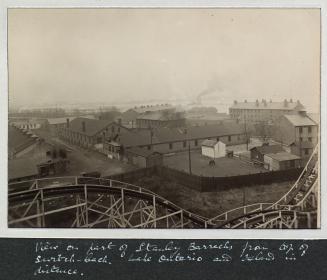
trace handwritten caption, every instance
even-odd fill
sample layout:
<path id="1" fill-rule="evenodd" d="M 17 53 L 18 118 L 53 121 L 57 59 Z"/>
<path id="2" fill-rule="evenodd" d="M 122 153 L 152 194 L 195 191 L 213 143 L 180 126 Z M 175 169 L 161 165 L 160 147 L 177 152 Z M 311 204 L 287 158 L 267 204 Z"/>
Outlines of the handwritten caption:
<path id="1" fill-rule="evenodd" d="M 246 241 L 240 245 L 234 245 L 232 241 L 194 241 L 181 243 L 177 241 L 169 241 L 165 242 L 145 241 L 126 243 L 118 241 L 97 241 L 84 242 L 83 246 L 64 242 L 48 241 L 35 243 L 34 256 L 34 262 L 35 268 L 34 273 L 34 277 L 56 274 L 60 275 L 85 276 L 85 267 L 89 265 L 108 266 L 118 262 L 139 263 L 194 263 L 209 262 L 225 264 L 231 263 L 235 261 L 243 263 L 268 263 L 276 261 L 295 262 L 299 259 L 308 256 L 309 246 L 306 242 L 295 243 L 283 241 L 272 247 L 258 241 Z"/>

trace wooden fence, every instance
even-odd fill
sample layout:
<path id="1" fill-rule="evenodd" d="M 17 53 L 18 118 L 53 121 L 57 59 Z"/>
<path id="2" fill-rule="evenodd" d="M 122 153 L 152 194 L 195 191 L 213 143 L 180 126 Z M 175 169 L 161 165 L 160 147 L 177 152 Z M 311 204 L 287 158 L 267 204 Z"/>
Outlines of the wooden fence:
<path id="1" fill-rule="evenodd" d="M 156 175 L 166 180 L 171 180 L 190 188 L 202 192 L 213 192 L 253 185 L 262 185 L 292 180 L 296 179 L 300 175 L 302 168 L 284 170 L 244 175 L 223 177 L 208 177 L 191 174 L 181 171 L 164 166 L 154 166 L 156 167 L 144 168 L 124 173 L 123 173 L 105 177 L 112 179 L 130 183 L 134 182 L 140 178 Z"/>

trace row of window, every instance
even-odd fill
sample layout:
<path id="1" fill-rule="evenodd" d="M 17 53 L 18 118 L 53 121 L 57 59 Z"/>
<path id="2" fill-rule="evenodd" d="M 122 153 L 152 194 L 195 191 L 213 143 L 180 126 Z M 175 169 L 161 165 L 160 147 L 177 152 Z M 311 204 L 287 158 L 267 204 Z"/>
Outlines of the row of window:
<path id="1" fill-rule="evenodd" d="M 312 132 L 312 128 L 313 127 L 309 126 L 307 128 L 308 133 L 311 133 Z M 304 127 L 299 127 L 299 132 L 302 133 L 303 133 L 303 128 L 306 128 Z"/>
<path id="2" fill-rule="evenodd" d="M 312 142 L 312 137 L 309 137 L 307 138 L 309 142 Z M 303 138 L 301 137 L 299 137 L 299 141 L 302 142 L 303 140 Z"/>

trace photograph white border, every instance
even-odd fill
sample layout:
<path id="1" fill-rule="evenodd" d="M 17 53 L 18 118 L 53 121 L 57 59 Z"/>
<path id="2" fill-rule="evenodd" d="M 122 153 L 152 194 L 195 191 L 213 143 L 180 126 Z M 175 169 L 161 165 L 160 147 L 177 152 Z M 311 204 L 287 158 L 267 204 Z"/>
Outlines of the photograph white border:
<path id="1" fill-rule="evenodd" d="M 327 32 L 326 27 L 327 21 L 326 4 L 324 0 L 316 1 L 232 1 L 187 1 L 164 1 L 110 1 L 100 0 L 96 1 L 84 0 L 60 0 L 32 0 L 26 1 L 16 0 L 1 1 L 0 8 L 1 31 L 0 36 L 0 86 L 1 90 L 0 101 L 0 125 L 1 129 L 0 142 L 1 155 L 0 168 L 1 189 L 0 194 L 0 237 L 31 238 L 134 238 L 161 239 L 254 239 L 322 239 L 327 238 L 327 232 L 326 167 L 326 127 L 326 54 Z M 320 150 L 321 168 L 320 172 L 321 184 L 321 202 L 320 212 L 321 228 L 309 230 L 259 230 L 245 229 L 241 230 L 225 229 L 112 229 L 33 229 L 27 228 L 17 229 L 7 228 L 7 190 L 8 182 L 7 178 L 8 164 L 8 83 L 7 58 L 7 8 L 117 8 L 125 8 L 317 8 L 321 9 L 321 121 L 320 125 L 321 135 Z"/>

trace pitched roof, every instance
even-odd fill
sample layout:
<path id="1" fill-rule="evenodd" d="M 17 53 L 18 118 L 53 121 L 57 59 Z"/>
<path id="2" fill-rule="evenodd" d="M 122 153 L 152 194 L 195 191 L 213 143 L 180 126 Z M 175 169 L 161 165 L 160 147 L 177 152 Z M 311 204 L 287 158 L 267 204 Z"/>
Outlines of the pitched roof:
<path id="1" fill-rule="evenodd" d="M 284 161 L 291 160 L 300 159 L 300 157 L 286 152 L 280 152 L 278 153 L 271 153 L 264 155 L 279 161 Z"/>
<path id="2" fill-rule="evenodd" d="M 106 120 L 101 120 L 93 119 L 78 117 L 70 122 L 68 130 L 89 136 L 93 136 L 100 131 L 105 128 L 113 122 Z M 85 124 L 85 133 L 82 129 L 82 125 L 83 121 Z"/>
<path id="3" fill-rule="evenodd" d="M 288 101 L 286 107 L 284 102 L 272 102 L 266 101 L 265 103 L 263 102 L 257 102 L 259 103 L 253 102 L 238 102 L 233 104 L 230 108 L 233 109 L 258 109 L 277 110 L 297 110 L 301 111 L 305 109 L 303 105 L 301 103 Z"/>
<path id="4" fill-rule="evenodd" d="M 28 158 L 30 157 L 26 158 L 22 158 L 10 160 L 8 162 L 8 178 L 9 180 L 17 178 L 25 177 L 34 176 L 38 174 L 37 165 L 34 158 Z"/>
<path id="5" fill-rule="evenodd" d="M 216 142 L 218 141 L 214 140 L 207 139 L 202 142 L 202 146 L 213 147 L 218 143 Z"/>
<path id="6" fill-rule="evenodd" d="M 165 121 L 181 119 L 182 117 L 174 113 L 170 114 L 168 113 L 166 114 L 161 111 L 153 111 L 151 112 L 146 112 L 141 114 L 136 118 L 139 119 L 154 120 L 161 121 Z"/>
<path id="7" fill-rule="evenodd" d="M 261 146 L 253 147 L 253 148 L 249 150 L 256 150 L 262 154 L 267 154 L 274 153 L 283 152 L 284 150 L 281 145 L 265 145 Z"/>
<path id="8" fill-rule="evenodd" d="M 317 125 L 312 119 L 305 115 L 297 114 L 292 114 L 290 115 L 284 115 L 285 118 L 295 126 L 313 126 Z"/>
<path id="9" fill-rule="evenodd" d="M 8 148 L 9 152 L 18 152 L 35 143 L 36 139 L 33 139 L 35 138 L 30 136 L 34 134 L 27 134 L 23 133 L 23 131 L 15 127 L 9 125 L 8 130 Z"/>
<path id="10" fill-rule="evenodd" d="M 196 139 L 203 139 L 222 136 L 236 135 L 244 133 L 244 126 L 240 124 L 234 123 L 230 123 L 226 124 L 217 124 L 202 126 L 192 126 L 187 128 L 158 128 L 151 131 L 147 129 L 141 130 L 137 130 L 125 131 L 120 134 L 117 140 L 121 144 L 126 147 L 138 146 L 163 143 L 181 141 Z"/>
<path id="11" fill-rule="evenodd" d="M 156 151 L 150 150 L 143 148 L 135 147 L 133 147 L 129 149 L 128 152 L 133 154 L 145 157 L 150 157 L 148 156 L 152 155 L 156 153 L 157 154 L 161 154 L 161 153 Z"/>

